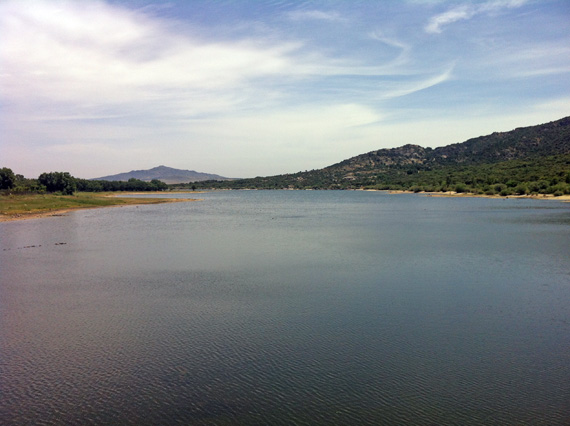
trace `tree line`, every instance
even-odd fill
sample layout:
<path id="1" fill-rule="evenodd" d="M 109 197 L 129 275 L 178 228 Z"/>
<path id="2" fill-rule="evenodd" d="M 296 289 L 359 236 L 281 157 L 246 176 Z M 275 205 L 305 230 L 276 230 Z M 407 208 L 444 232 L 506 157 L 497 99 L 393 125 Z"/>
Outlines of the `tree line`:
<path id="1" fill-rule="evenodd" d="M 74 177 L 68 172 L 48 172 L 40 174 L 37 179 L 33 179 L 25 178 L 23 175 L 15 174 L 10 168 L 4 167 L 0 169 L 0 190 L 6 193 L 60 193 L 64 195 L 73 195 L 76 191 L 85 192 L 145 191 L 163 191 L 168 189 L 168 185 L 160 180 L 154 179 L 148 182 L 133 178 L 126 181 L 89 180 Z"/>

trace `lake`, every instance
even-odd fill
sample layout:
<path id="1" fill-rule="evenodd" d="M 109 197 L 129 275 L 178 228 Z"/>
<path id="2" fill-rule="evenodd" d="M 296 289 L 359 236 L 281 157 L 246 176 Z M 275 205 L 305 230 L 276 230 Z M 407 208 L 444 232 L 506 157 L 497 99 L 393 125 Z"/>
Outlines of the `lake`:
<path id="1" fill-rule="evenodd" d="M 443 198 L 361 191 L 222 191 L 196 195 L 202 201 L 74 211 L 63 217 L 0 223 L 0 425 L 98 424 L 299 425 L 409 424 L 418 425 L 570 425 L 570 204 L 553 201 L 470 198 Z"/>

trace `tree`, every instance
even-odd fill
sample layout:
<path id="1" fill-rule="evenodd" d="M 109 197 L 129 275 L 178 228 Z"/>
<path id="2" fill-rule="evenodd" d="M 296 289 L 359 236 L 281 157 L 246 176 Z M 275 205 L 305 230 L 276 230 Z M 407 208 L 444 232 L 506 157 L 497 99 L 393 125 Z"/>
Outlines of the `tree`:
<path id="1" fill-rule="evenodd" d="M 0 169 L 0 189 L 11 189 L 15 186 L 16 178 L 16 177 L 12 170 L 8 168 L 4 167 Z"/>
<path id="2" fill-rule="evenodd" d="M 152 190 L 159 191 L 163 191 L 167 189 L 169 189 L 168 188 L 167 184 L 157 179 L 153 179 L 150 183 Z"/>
<path id="3" fill-rule="evenodd" d="M 126 183 L 125 188 L 123 188 L 127 191 L 147 191 L 149 186 L 149 184 L 148 183 L 138 179 L 134 178 L 130 178 Z"/>
<path id="4" fill-rule="evenodd" d="M 40 184 L 45 186 L 48 192 L 60 192 L 65 195 L 72 195 L 76 190 L 76 185 L 75 178 L 67 172 L 52 172 L 48 173 L 43 173 L 38 177 L 38 181 Z"/>

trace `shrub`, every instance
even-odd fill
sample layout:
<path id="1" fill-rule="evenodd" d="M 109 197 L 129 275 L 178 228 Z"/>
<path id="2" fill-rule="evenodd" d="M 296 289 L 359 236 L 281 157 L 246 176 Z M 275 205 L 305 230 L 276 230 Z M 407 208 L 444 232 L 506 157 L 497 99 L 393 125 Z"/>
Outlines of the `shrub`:
<path id="1" fill-rule="evenodd" d="M 463 193 L 466 192 L 466 186 L 463 184 L 457 184 L 455 187 L 455 192 L 459 193 Z"/>
<path id="2" fill-rule="evenodd" d="M 561 192 L 563 195 L 567 187 L 567 185 L 563 183 L 561 183 L 554 185 L 550 186 L 545 190 L 547 194 L 548 193 L 553 194 L 556 192 Z"/>
<path id="3" fill-rule="evenodd" d="M 545 180 L 540 180 L 538 183 L 540 191 L 548 188 L 549 184 L 549 182 Z"/>
<path id="4" fill-rule="evenodd" d="M 530 182 L 528 186 L 528 191 L 531 193 L 535 193 L 539 192 L 540 188 L 540 186 L 538 182 Z"/>
<path id="5" fill-rule="evenodd" d="M 529 189 L 525 186 L 527 185 L 519 184 L 515 189 L 515 193 L 519 195 L 523 195 L 527 194 L 528 190 Z"/>

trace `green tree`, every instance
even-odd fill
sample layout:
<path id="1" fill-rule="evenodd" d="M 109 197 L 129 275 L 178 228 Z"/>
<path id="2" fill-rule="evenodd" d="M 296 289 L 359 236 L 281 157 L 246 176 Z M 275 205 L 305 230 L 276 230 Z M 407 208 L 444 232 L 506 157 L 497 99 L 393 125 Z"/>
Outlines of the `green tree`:
<path id="1" fill-rule="evenodd" d="M 48 192 L 60 192 L 65 195 L 72 195 L 76 190 L 76 185 L 75 178 L 67 172 L 51 172 L 49 173 L 42 173 L 38 178 L 39 184 L 44 185 Z"/>
<path id="2" fill-rule="evenodd" d="M 152 190 L 159 191 L 163 191 L 167 189 L 169 189 L 168 188 L 167 184 L 157 179 L 153 179 L 150 183 Z"/>
<path id="3" fill-rule="evenodd" d="M 134 178 L 130 178 L 126 183 L 125 187 L 124 189 L 128 191 L 144 191 L 148 190 L 148 183 L 138 179 Z"/>
<path id="4" fill-rule="evenodd" d="M 15 186 L 16 178 L 16 177 L 12 170 L 8 168 L 4 167 L 0 169 L 0 189 L 11 189 Z"/>

